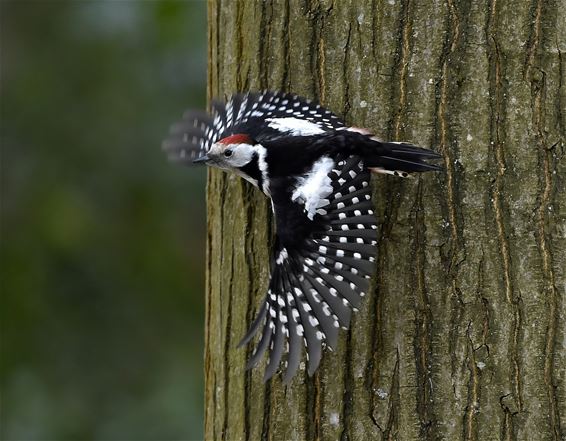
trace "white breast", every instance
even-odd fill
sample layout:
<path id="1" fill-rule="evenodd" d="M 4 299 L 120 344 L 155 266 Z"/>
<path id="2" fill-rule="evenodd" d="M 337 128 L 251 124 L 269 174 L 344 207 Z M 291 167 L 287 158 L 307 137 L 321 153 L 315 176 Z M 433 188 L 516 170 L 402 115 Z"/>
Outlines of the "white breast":
<path id="1" fill-rule="evenodd" d="M 330 157 L 323 157 L 314 163 L 310 171 L 304 176 L 298 178 L 296 188 L 292 195 L 292 200 L 297 201 L 303 204 L 308 217 L 312 220 L 317 211 L 329 203 L 327 198 L 332 192 L 331 179 L 327 176 L 336 164 Z"/>

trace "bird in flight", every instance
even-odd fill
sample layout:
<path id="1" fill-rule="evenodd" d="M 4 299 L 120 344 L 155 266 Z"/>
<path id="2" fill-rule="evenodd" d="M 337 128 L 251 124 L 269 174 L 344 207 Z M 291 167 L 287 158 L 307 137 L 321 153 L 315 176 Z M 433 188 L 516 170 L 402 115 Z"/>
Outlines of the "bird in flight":
<path id="1" fill-rule="evenodd" d="M 267 351 L 269 357 L 264 377 L 265 382 L 274 375 L 284 359 L 285 373 L 283 379 L 287 384 L 293 377 L 301 364 L 303 346 L 306 350 L 308 375 L 312 375 L 319 366 L 323 346 L 336 347 L 339 328 L 348 329 L 352 312 L 360 306 L 361 300 L 368 291 L 375 265 L 377 225 L 373 210 L 370 177 L 372 172 L 406 177 L 413 173 L 440 170 L 439 166 L 427 162 L 441 158 L 436 152 L 406 143 L 380 141 L 367 130 L 346 126 L 341 119 L 315 102 L 287 93 L 267 91 L 262 93 L 235 94 L 225 103 L 213 101 L 211 112 L 187 111 L 181 121 L 172 126 L 169 137 L 163 142 L 163 149 L 171 160 L 185 164 L 205 164 L 235 173 L 251 183 L 270 198 L 276 226 L 276 238 L 271 261 L 271 275 L 266 295 L 252 324 L 239 345 L 247 344 L 260 331 L 261 337 L 246 367 L 255 367 Z"/>

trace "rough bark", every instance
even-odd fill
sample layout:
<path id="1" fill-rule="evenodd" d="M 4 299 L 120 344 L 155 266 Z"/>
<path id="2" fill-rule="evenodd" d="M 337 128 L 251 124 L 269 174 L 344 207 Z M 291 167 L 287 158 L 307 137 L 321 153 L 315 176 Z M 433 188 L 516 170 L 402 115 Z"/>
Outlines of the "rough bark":
<path id="1" fill-rule="evenodd" d="M 565 113 L 566 6 L 563 1 L 524 0 L 387 0 L 285 1 L 213 0 L 209 2 L 209 96 L 220 96 L 245 89 L 281 89 L 315 98 L 354 125 L 369 127 L 384 138 L 409 141 L 438 150 L 443 155 L 445 172 L 406 180 L 378 176 L 373 180 L 379 227 L 378 261 L 373 293 L 355 316 L 350 332 L 342 332 L 338 350 L 324 353 L 321 367 L 311 379 L 302 371 L 287 388 L 278 376 L 263 385 L 263 367 L 246 373 L 244 366 L 252 348 L 235 349 L 261 302 L 269 277 L 269 247 L 272 240 L 272 219 L 267 199 L 241 179 L 211 170 L 208 183 L 209 218 L 206 337 L 206 440 L 372 440 L 377 439 L 566 440 L 566 288 Z"/>

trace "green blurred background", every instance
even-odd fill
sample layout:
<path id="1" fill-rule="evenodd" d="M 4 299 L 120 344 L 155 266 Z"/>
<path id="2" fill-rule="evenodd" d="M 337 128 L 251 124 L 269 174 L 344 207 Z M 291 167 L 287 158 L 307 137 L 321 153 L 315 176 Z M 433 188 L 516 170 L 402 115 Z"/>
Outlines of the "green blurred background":
<path id="1" fill-rule="evenodd" d="M 206 72 L 206 4 L 202 1 L 54 1 L 0 0 L 1 246 L 0 439 L 4 440 L 202 440 L 203 402 L 202 373 L 204 291 L 205 215 L 204 191 L 205 171 L 167 164 L 159 146 L 170 125 L 188 107 L 204 107 Z"/>

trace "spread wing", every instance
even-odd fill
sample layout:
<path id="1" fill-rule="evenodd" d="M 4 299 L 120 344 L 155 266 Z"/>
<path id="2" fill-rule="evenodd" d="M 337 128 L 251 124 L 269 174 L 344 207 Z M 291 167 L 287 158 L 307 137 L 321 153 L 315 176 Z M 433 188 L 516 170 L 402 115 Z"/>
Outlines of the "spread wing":
<path id="1" fill-rule="evenodd" d="M 376 252 L 376 225 L 371 198 L 370 173 L 365 169 L 359 157 L 351 156 L 343 159 L 324 158 L 316 171 L 304 178 L 294 192 L 273 196 L 278 238 L 272 261 L 272 272 L 268 292 L 256 318 L 240 344 L 248 343 L 261 328 L 260 340 L 248 363 L 248 368 L 256 365 L 266 351 L 269 355 L 264 381 L 273 376 L 279 367 L 282 359 L 286 358 L 285 382 L 289 382 L 298 369 L 302 356 L 302 347 L 306 348 L 309 376 L 318 368 L 323 346 L 335 347 L 339 328 L 349 326 L 352 311 L 360 305 L 361 299 L 368 290 Z M 312 183 L 319 185 L 322 192 L 315 196 L 307 191 Z M 303 216 L 297 223 L 297 216 Z"/>
<path id="2" fill-rule="evenodd" d="M 344 127 L 344 123 L 335 115 L 314 102 L 296 95 L 267 91 L 262 93 L 235 94 L 225 103 L 213 100 L 211 112 L 195 111 L 187 111 L 181 120 L 172 126 L 168 137 L 161 146 L 171 160 L 189 165 L 194 159 L 205 154 L 216 141 L 234 133 L 247 133 L 258 140 L 274 136 L 313 133 L 319 133 Z"/>

